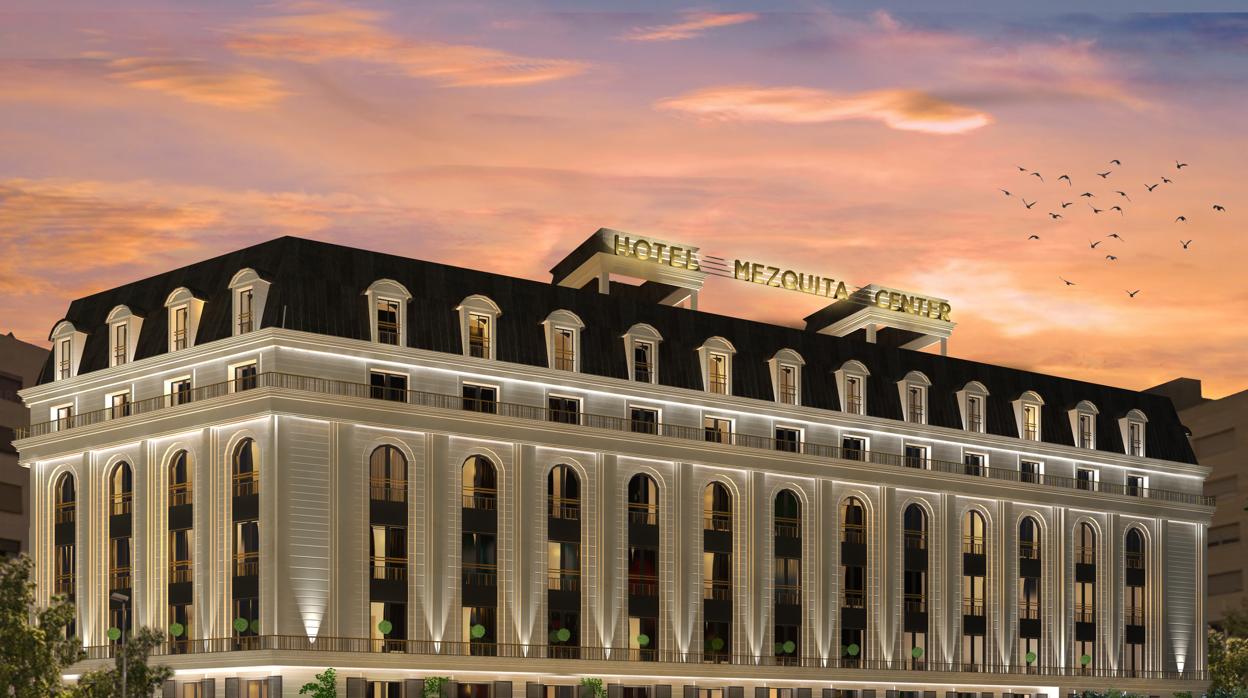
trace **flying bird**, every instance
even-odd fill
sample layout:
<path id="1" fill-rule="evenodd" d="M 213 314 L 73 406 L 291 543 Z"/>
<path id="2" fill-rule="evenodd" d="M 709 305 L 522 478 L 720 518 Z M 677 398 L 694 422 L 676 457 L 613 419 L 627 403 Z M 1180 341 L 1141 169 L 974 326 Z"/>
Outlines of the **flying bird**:
<path id="1" fill-rule="evenodd" d="M 1061 208 L 1066 208 L 1071 205 L 1073 205 L 1073 202 L 1061 202 Z"/>
<path id="2" fill-rule="evenodd" d="M 1034 201 L 1030 203 L 1026 202 L 1025 198 L 1022 199 L 1025 208 L 1030 209 L 1038 202 Z"/>
<path id="3" fill-rule="evenodd" d="M 1089 204 L 1094 214 L 1098 214 L 1104 211 L 1102 210 L 1104 209 L 1097 209 L 1096 207 L 1092 206 Z"/>
<path id="4" fill-rule="evenodd" d="M 1112 261 L 1116 261 L 1119 257 L 1112 255 L 1106 255 L 1106 260 Z"/>
<path id="5" fill-rule="evenodd" d="M 1117 165 L 1121 166 L 1121 161 L 1117 159 L 1110 160 L 1110 164 Z"/>
<path id="6" fill-rule="evenodd" d="M 1140 293 L 1140 289 L 1136 289 L 1138 290 L 1132 291 L 1127 290 L 1126 293 L 1130 296 L 1128 297 L 1134 298 L 1136 294 Z"/>
<path id="7" fill-rule="evenodd" d="M 1096 174 L 1104 179 L 1107 179 L 1108 177 L 1112 172 L 1113 171 L 1106 171 L 1108 172 L 1100 173 L 1096 173 Z"/>
<path id="8" fill-rule="evenodd" d="M 1032 172 L 1030 176 L 1035 176 L 1039 178 L 1043 183 L 1043 178 L 1040 173 L 1036 172 Z"/>
<path id="9" fill-rule="evenodd" d="M 1124 241 L 1119 234 L 1115 233 L 1109 233 L 1108 237 L 1117 239 L 1120 241 Z"/>
<path id="10" fill-rule="evenodd" d="M 1089 192 L 1085 192 L 1080 195 L 1082 197 L 1086 197 L 1091 198 L 1095 195 Z"/>
<path id="11" fill-rule="evenodd" d="M 1025 172 L 1029 171 L 1025 168 L 1020 166 L 1017 166 L 1017 169 L 1021 172 Z"/>
<path id="12" fill-rule="evenodd" d="M 1100 240 L 1094 242 L 1090 241 L 1089 240 L 1091 249 L 1095 249 L 1102 241 L 1098 241 Z"/>
<path id="13" fill-rule="evenodd" d="M 1115 191 L 1115 194 L 1116 193 L 1130 201 L 1130 198 L 1125 192 L 1121 191 Z"/>
<path id="14" fill-rule="evenodd" d="M 1163 176 L 1161 177 L 1162 183 L 1167 184 L 1172 183 L 1172 180 Z"/>
<path id="15" fill-rule="evenodd" d="M 1063 175 L 1059 176 L 1058 180 L 1066 180 L 1068 184 L 1068 186 L 1072 186 L 1072 181 L 1069 175 L 1063 174 Z"/>
<path id="16" fill-rule="evenodd" d="M 1038 240 L 1041 238 L 1037 235 L 1033 234 L 1028 237 L 1028 240 Z"/>
<path id="17" fill-rule="evenodd" d="M 1188 246 L 1194 241 L 1189 239 L 1188 241 L 1184 241 L 1180 240 L 1180 242 L 1184 250 L 1188 249 Z"/>
<path id="18" fill-rule="evenodd" d="M 1063 281 L 1067 286 L 1071 286 L 1076 285 L 1075 282 L 1070 281 L 1065 279 L 1064 278 L 1059 276 L 1059 279 Z"/>
<path id="19" fill-rule="evenodd" d="M 1188 163 L 1182 163 L 1177 160 L 1176 161 L 1176 170 L 1180 170 L 1184 167 L 1188 166 Z"/>
<path id="20" fill-rule="evenodd" d="M 1220 205 L 1214 204 L 1212 208 L 1216 211 L 1223 212 L 1225 211 L 1225 207 Z"/>
<path id="21" fill-rule="evenodd" d="M 1013 195 L 1008 190 L 1000 189 L 1000 191 L 1004 193 L 1007 197 Z"/>
<path id="22" fill-rule="evenodd" d="M 1175 219 L 1175 222 L 1186 222 L 1187 220 L 1185 216 L 1181 215 Z"/>
<path id="23" fill-rule="evenodd" d="M 1150 185 L 1146 185 L 1146 189 L 1150 192 L 1151 192 L 1160 184 L 1154 184 Z"/>
<path id="24" fill-rule="evenodd" d="M 1062 215 L 1057 213 L 1051 212 L 1049 214 L 1051 218 L 1051 219 L 1056 220 L 1062 218 Z"/>
<path id="25" fill-rule="evenodd" d="M 1119 215 L 1124 215 L 1123 212 L 1122 208 L 1119 206 L 1114 206 L 1109 210 L 1116 210 L 1121 214 Z"/>

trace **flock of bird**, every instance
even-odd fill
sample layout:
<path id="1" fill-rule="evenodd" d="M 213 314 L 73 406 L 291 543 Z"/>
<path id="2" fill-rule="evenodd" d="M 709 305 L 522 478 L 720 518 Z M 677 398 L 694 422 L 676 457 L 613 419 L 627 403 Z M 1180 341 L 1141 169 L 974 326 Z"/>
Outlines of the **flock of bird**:
<path id="1" fill-rule="evenodd" d="M 1077 195 L 1068 194 L 1073 201 L 1065 201 L 1065 196 L 1057 196 L 1057 210 L 1046 211 L 1050 220 L 1056 222 L 1064 220 L 1068 214 L 1066 209 L 1077 204 L 1078 199 L 1087 199 L 1086 204 L 1094 216 L 1109 212 L 1116 212 L 1124 218 L 1126 212 L 1121 203 L 1132 204 L 1133 200 L 1126 190 L 1132 188 L 1124 185 L 1122 189 L 1111 190 L 1110 194 L 1103 193 L 1113 205 L 1098 207 L 1092 200 L 1098 198 L 1092 191 L 1085 191 Z M 1107 184 L 1111 177 L 1119 174 L 1122 163 L 1118 158 L 1108 161 L 1109 170 L 1093 173 Z M 1154 183 L 1143 184 L 1144 196 L 1152 194 L 1159 186 L 1174 184 L 1174 180 L 1163 175 Z M 1042 184 L 1046 183 L 1042 173 L 1017 165 L 1019 174 L 1029 180 L 1034 177 Z M 1060 187 L 1060 183 L 1064 182 L 1068 193 L 1075 191 L 1073 178 L 1068 174 L 1060 174 L 1053 185 Z M 1027 211 L 1032 211 L 1040 200 L 1028 201 L 1025 195 L 1019 194 L 1018 198 Z M 1117 240 L 1121 244 L 1126 240 L 1117 232 L 1110 232 L 1105 237 Z M 1089 248 L 1095 251 L 1105 240 L 1088 240 Z M 1175 160 L 1175 173 L 1179 173 L 1190 164 Z M 1181 250 L 1188 250 L 1195 239 L 1180 240 Z M 1173 224 L 1186 224 L 1189 216 L 1180 214 L 1174 220 Z M 1105 256 L 1106 262 L 1116 262 L 1119 256 L 1108 252 Z M 1215 203 L 1211 209 L 1216 213 L 1226 212 L 1225 207 Z M 1002 187 L 1001 192 L 1006 197 L 1015 198 L 1015 193 Z M 1059 276 L 1060 281 L 1067 286 L 1076 286 L 1075 282 Z M 1028 236 L 1027 241 L 1040 241 L 1042 236 L 1033 233 Z M 1141 290 L 1125 290 L 1129 298 L 1134 298 Z"/>

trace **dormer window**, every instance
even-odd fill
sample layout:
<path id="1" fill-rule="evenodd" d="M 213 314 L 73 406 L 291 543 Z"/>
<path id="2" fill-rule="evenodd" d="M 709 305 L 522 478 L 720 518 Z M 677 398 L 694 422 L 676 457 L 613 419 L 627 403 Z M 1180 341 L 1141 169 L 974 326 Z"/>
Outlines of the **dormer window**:
<path id="1" fill-rule="evenodd" d="M 372 283 L 365 292 L 371 315 L 370 322 L 371 340 L 376 343 L 394 346 L 404 346 L 407 332 L 406 307 L 412 296 L 402 284 L 391 279 L 381 279 Z"/>
<path id="2" fill-rule="evenodd" d="M 631 327 L 623 337 L 628 373 L 634 381 L 645 383 L 658 383 L 658 348 L 662 338 L 658 331 L 649 325 L 642 322 Z"/>
<path id="3" fill-rule="evenodd" d="M 129 350 L 128 327 L 126 323 L 118 323 L 111 326 L 112 366 L 118 366 L 127 363 Z"/>
<path id="4" fill-rule="evenodd" d="M 775 399 L 779 404 L 800 405 L 801 401 L 800 387 L 801 383 L 801 369 L 804 364 L 804 360 L 797 352 L 790 349 L 781 349 L 769 361 Z"/>
<path id="5" fill-rule="evenodd" d="M 53 349 L 53 374 L 54 380 L 63 380 L 71 378 L 77 375 L 81 358 L 82 348 L 86 337 L 85 333 L 76 331 L 72 323 L 62 320 L 55 325 L 49 336 Z"/>
<path id="6" fill-rule="evenodd" d="M 475 294 L 464 299 L 455 309 L 459 313 L 461 333 L 461 349 L 464 355 L 484 359 L 495 359 L 497 355 L 497 324 L 502 311 L 491 299 L 483 295 Z M 547 325 L 547 340 L 548 352 L 551 346 L 549 325 Z M 552 360 L 548 365 L 554 365 Z"/>
<path id="7" fill-rule="evenodd" d="M 925 424 L 927 417 L 927 402 L 928 390 L 931 384 L 930 380 L 920 371 L 911 371 L 898 384 L 901 395 L 905 420 L 912 423 Z"/>
<path id="8" fill-rule="evenodd" d="M 56 361 L 57 365 L 57 380 L 69 379 L 72 375 L 73 343 L 71 339 L 63 339 L 58 344 Z"/>
<path id="9" fill-rule="evenodd" d="M 1072 430 L 1075 437 L 1075 445 L 1080 448 L 1089 449 L 1096 449 L 1096 416 L 1099 410 L 1090 402 L 1085 400 L 1079 402 L 1075 409 L 1071 410 Z"/>
<path id="10" fill-rule="evenodd" d="M 721 337 L 711 337 L 698 350 L 703 371 L 704 389 L 710 393 L 724 395 L 732 395 L 732 357 L 735 353 L 735 347 L 727 340 Z"/>
<path id="11" fill-rule="evenodd" d="M 166 300 L 165 304 L 168 314 L 168 346 L 170 352 L 186 349 L 194 346 L 199 322 L 204 301 L 198 298 L 188 288 L 182 287 L 173 291 Z"/>
<path id="12" fill-rule="evenodd" d="M 865 365 L 855 360 L 850 360 L 845 363 L 835 372 L 838 391 L 841 398 L 841 409 L 848 414 L 863 415 L 867 414 L 866 397 L 866 382 L 870 375 Z"/>
<path id="13" fill-rule="evenodd" d="M 1018 433 L 1021 439 L 1029 441 L 1040 441 L 1041 427 L 1041 409 L 1044 404 L 1043 399 L 1033 391 L 1026 391 L 1014 401 L 1015 416 L 1017 421 Z"/>
<path id="14" fill-rule="evenodd" d="M 567 310 L 555 310 L 542 322 L 547 334 L 548 366 L 557 370 L 576 371 L 580 369 L 579 343 L 580 333 L 586 326 L 577 315 Z"/>
<path id="15" fill-rule="evenodd" d="M 1131 409 L 1119 422 L 1122 433 L 1125 454 L 1133 456 L 1145 457 L 1145 442 L 1147 418 L 1139 409 Z"/>
<path id="16" fill-rule="evenodd" d="M 263 279 L 252 268 L 243 268 L 233 276 L 229 286 L 233 293 L 233 332 L 235 336 L 245 334 L 259 328 L 268 291 L 271 284 Z"/>
<path id="17" fill-rule="evenodd" d="M 400 324 L 399 320 L 400 310 L 400 304 L 397 300 L 386 298 L 378 298 L 376 305 L 376 315 L 377 341 L 382 344 L 399 345 Z"/>
<path id="18" fill-rule="evenodd" d="M 172 349 L 176 351 L 188 348 L 189 314 L 189 308 L 185 306 L 172 309 L 173 321 Z"/>
<path id="19" fill-rule="evenodd" d="M 962 388 L 957 394 L 958 401 L 962 411 L 963 427 L 968 431 L 978 433 L 985 433 L 984 413 L 988 391 L 985 386 L 977 381 L 971 381 Z"/>

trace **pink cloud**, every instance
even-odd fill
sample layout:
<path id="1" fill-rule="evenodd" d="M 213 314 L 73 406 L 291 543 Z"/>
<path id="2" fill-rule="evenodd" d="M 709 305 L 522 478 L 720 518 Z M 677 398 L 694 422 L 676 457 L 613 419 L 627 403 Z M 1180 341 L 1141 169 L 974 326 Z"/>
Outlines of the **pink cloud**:
<path id="1" fill-rule="evenodd" d="M 288 95 L 276 80 L 246 69 L 224 69 L 199 60 L 150 57 L 126 57 L 114 59 L 108 62 L 110 78 L 132 87 L 160 92 L 183 99 L 190 102 L 231 109 L 252 109 L 270 106 Z"/>
<path id="2" fill-rule="evenodd" d="M 689 12 L 685 14 L 685 19 L 675 23 L 635 28 L 621 36 L 622 40 L 647 42 L 656 41 L 673 41 L 694 38 L 700 36 L 708 29 L 730 26 L 755 21 L 759 16 L 755 13 L 748 12 L 728 13 Z"/>

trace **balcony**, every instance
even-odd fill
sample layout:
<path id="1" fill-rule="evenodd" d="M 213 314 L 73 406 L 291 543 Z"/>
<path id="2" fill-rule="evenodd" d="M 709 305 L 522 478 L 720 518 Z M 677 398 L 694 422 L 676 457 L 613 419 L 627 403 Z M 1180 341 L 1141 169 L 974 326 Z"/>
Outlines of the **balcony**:
<path id="1" fill-rule="evenodd" d="M 114 516 L 130 514 L 132 509 L 132 493 L 126 492 L 124 493 L 112 495 L 111 499 L 110 514 Z"/>
<path id="2" fill-rule="evenodd" d="M 467 487 L 463 489 L 462 500 L 462 508 L 467 509 L 490 511 L 497 511 L 497 490 L 492 488 L 472 487 Z"/>
<path id="3" fill-rule="evenodd" d="M 964 599 L 962 602 L 962 616 L 984 617 L 986 612 L 985 603 L 982 599 Z"/>
<path id="4" fill-rule="evenodd" d="M 259 552 L 244 552 L 234 554 L 234 575 L 242 577 L 249 576 L 258 576 L 260 571 L 259 564 Z"/>
<path id="5" fill-rule="evenodd" d="M 577 499 L 554 497 L 548 499 L 548 514 L 549 518 L 573 521 L 579 521 L 580 517 L 580 501 Z"/>
<path id="6" fill-rule="evenodd" d="M 407 559 L 399 557 L 372 557 L 370 567 L 370 578 L 375 580 L 390 581 L 405 581 L 408 576 Z"/>
<path id="7" fill-rule="evenodd" d="M 628 519 L 630 524 L 649 525 L 654 526 L 658 526 L 658 511 L 656 506 L 646 504 L 630 503 L 628 506 Z"/>
<path id="8" fill-rule="evenodd" d="M 775 604 L 782 606 L 797 606 L 801 604 L 801 590 L 799 585 L 783 584 L 775 584 Z"/>
<path id="9" fill-rule="evenodd" d="M 406 482 L 389 478 L 375 478 L 370 478 L 370 500 L 374 501 L 395 502 L 401 503 L 407 500 L 407 491 Z"/>
<path id="10" fill-rule="evenodd" d="M 54 585 L 54 595 L 69 596 L 73 594 L 74 590 L 74 574 L 71 572 L 67 573 L 59 573 L 55 576 Z"/>
<path id="11" fill-rule="evenodd" d="M 170 562 L 169 573 L 169 583 L 184 583 L 191 582 L 193 573 L 191 560 L 174 560 Z"/>
<path id="12" fill-rule="evenodd" d="M 498 574 L 497 564 L 464 562 L 461 569 L 461 580 L 464 585 L 482 587 L 496 587 Z"/>
<path id="13" fill-rule="evenodd" d="M 725 511 L 709 511 L 704 513 L 703 519 L 704 525 L 704 530 L 727 533 L 731 533 L 732 529 L 732 513 Z"/>
<path id="14" fill-rule="evenodd" d="M 905 530 L 903 536 L 904 545 L 905 549 L 922 550 L 926 550 L 927 546 L 926 533 L 923 531 Z"/>
<path id="15" fill-rule="evenodd" d="M 110 567 L 108 577 L 110 590 L 117 590 L 130 589 L 132 584 L 131 568 L 128 565 L 123 567 Z"/>
<path id="16" fill-rule="evenodd" d="M 188 504 L 192 501 L 191 496 L 190 483 L 176 483 L 170 485 L 168 495 L 168 506 L 173 507 Z"/>
<path id="17" fill-rule="evenodd" d="M 658 597 L 658 580 L 657 576 L 652 576 L 630 573 L 628 577 L 628 595 L 639 597 Z"/>
<path id="18" fill-rule="evenodd" d="M 801 528 L 800 519 L 787 517 L 776 516 L 774 519 L 774 536 L 782 538 L 799 539 L 801 534 Z"/>
<path id="19" fill-rule="evenodd" d="M 732 585 L 730 581 L 720 580 L 704 580 L 703 585 L 703 600 L 726 601 L 731 601 L 732 597 Z"/>
<path id="20" fill-rule="evenodd" d="M 186 403 L 231 396 L 239 381 L 252 381 L 257 388 L 359 399 L 371 399 L 371 385 L 285 373 L 268 372 L 242 379 L 204 386 L 180 392 L 176 405 L 167 394 L 130 403 L 130 416 L 111 421 L 119 424 L 153 412 L 176 409 Z M 405 402 L 414 406 L 458 411 L 468 409 L 495 414 L 499 417 L 550 422 L 549 410 L 539 406 L 467 399 L 461 396 L 408 390 Z M 1073 490 L 1094 488 L 1097 493 L 1139 497 L 1160 501 L 1213 507 L 1215 498 L 1199 494 L 1098 482 L 1091 483 L 1073 478 L 1046 474 L 1041 483 L 1026 483 L 1041 487 Z M 828 459 L 863 461 L 883 466 L 905 467 L 907 460 L 904 455 L 861 449 L 849 449 L 803 440 L 797 446 L 797 453 Z M 109 421 L 110 407 L 33 425 L 15 430 L 17 440 L 37 437 L 103 423 Z M 568 427 L 637 433 L 633 422 L 628 417 L 581 413 L 579 424 Z M 654 435 L 659 438 L 707 443 L 703 426 L 655 423 Z M 724 434 L 718 442 L 728 447 L 741 447 L 774 451 L 778 448 L 774 438 L 733 432 Z M 1010 482 L 1027 482 L 1027 475 L 1017 470 L 983 465 L 978 476 Z M 963 477 L 966 467 L 964 463 L 928 459 L 929 471 Z"/>
<path id="21" fill-rule="evenodd" d="M 557 570 L 548 570 L 547 581 L 547 590 L 552 591 L 577 592 L 580 590 L 580 571 L 575 569 L 559 569 Z"/>
<path id="22" fill-rule="evenodd" d="M 977 537 L 963 537 L 962 550 L 963 554 L 981 555 L 985 555 L 985 542 L 983 538 Z"/>
<path id="23" fill-rule="evenodd" d="M 842 608 L 866 609 L 865 601 L 866 597 L 864 592 L 860 590 L 844 590 L 842 597 Z"/>
<path id="24" fill-rule="evenodd" d="M 239 497 L 258 494 L 259 486 L 258 473 L 251 471 L 252 472 L 236 473 L 233 477 L 233 497 Z"/>
<path id="25" fill-rule="evenodd" d="M 927 609 L 925 595 L 921 594 L 904 594 L 904 611 L 907 613 L 926 613 Z"/>
<path id="26" fill-rule="evenodd" d="M 1037 602 L 1020 602 L 1018 609 L 1018 616 L 1019 620 L 1039 620 L 1040 616 L 1040 604 Z"/>
<path id="27" fill-rule="evenodd" d="M 76 518 L 76 509 L 75 502 L 57 503 L 55 507 L 54 522 L 57 524 L 71 524 L 75 522 Z"/>

